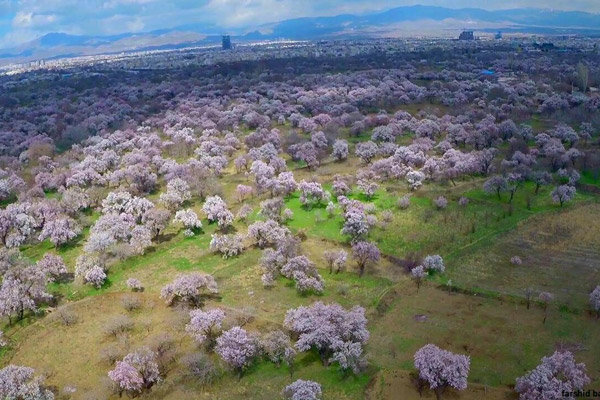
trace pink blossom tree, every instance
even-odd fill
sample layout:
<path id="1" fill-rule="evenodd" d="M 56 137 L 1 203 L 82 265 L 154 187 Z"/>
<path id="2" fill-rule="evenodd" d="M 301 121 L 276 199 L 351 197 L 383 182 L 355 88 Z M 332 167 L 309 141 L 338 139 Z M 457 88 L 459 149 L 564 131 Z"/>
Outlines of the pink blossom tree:
<path id="1" fill-rule="evenodd" d="M 153 239 L 154 238 L 161 234 L 168 224 L 171 217 L 171 215 L 169 211 L 155 207 L 154 207 L 143 214 L 142 223 L 151 231 Z"/>
<path id="2" fill-rule="evenodd" d="M 324 289 L 324 282 L 313 263 L 305 256 L 301 255 L 289 259 L 285 265 L 281 269 L 281 274 L 289 279 L 293 279 L 296 283 L 296 289 L 301 293 L 306 293 L 310 291 L 313 291 L 321 294 Z"/>
<path id="3" fill-rule="evenodd" d="M 333 150 L 332 154 L 333 158 L 337 161 L 342 161 L 347 159 L 349 153 L 349 149 L 348 142 L 344 140 L 340 139 L 339 139 L 334 142 L 333 146 Z"/>
<path id="4" fill-rule="evenodd" d="M 366 266 L 378 262 L 380 258 L 380 252 L 378 248 L 375 244 L 368 242 L 364 241 L 360 241 L 353 244 L 352 251 L 353 257 L 357 264 L 359 269 L 359 276 L 363 276 Z"/>
<path id="5" fill-rule="evenodd" d="M 370 164 L 373 159 L 378 153 L 378 148 L 375 143 L 371 141 L 357 143 L 355 151 L 356 156 L 360 158 L 365 164 Z"/>
<path id="6" fill-rule="evenodd" d="M 558 203 L 561 207 L 567 202 L 571 201 L 575 196 L 576 190 L 574 186 L 566 185 L 559 185 L 553 192 L 552 190 L 551 196 L 554 203 Z"/>
<path id="7" fill-rule="evenodd" d="M 286 354 L 290 352 L 294 352 L 289 335 L 279 330 L 273 330 L 264 335 L 264 336 L 260 341 L 260 347 L 268 359 L 279 367 L 286 359 Z"/>
<path id="8" fill-rule="evenodd" d="M 160 297 L 165 300 L 166 304 L 171 305 L 176 301 L 184 303 L 189 303 L 198 308 L 202 304 L 203 298 L 210 294 L 214 294 L 218 293 L 217 283 L 211 275 L 199 273 L 190 273 L 192 274 L 179 275 L 173 282 L 168 284 L 161 289 Z"/>
<path id="9" fill-rule="evenodd" d="M 205 311 L 199 309 L 190 311 L 190 321 L 185 328 L 186 332 L 190 335 L 200 344 L 205 344 L 208 349 L 212 349 L 216 337 L 220 332 L 222 323 L 225 317 L 225 313 L 219 309 L 212 309 Z"/>
<path id="10" fill-rule="evenodd" d="M 542 363 L 523 377 L 517 378 L 515 388 L 520 400 L 556 399 L 560 399 L 564 398 L 564 393 L 573 392 L 577 390 L 583 390 L 586 385 L 590 383 L 590 380 L 586 373 L 586 366 L 582 363 L 576 363 L 575 359 L 572 353 L 568 351 L 557 351 L 551 356 L 542 358 Z"/>
<path id="11" fill-rule="evenodd" d="M 5 272 L 0 287 L 0 315 L 5 316 L 9 318 L 9 323 L 12 323 L 12 316 L 16 315 L 19 320 L 23 319 L 25 311 L 36 311 L 40 303 L 50 300 L 52 297 L 47 291 L 47 286 L 50 280 L 44 271 L 34 266 L 24 266 L 18 263 Z"/>
<path id="12" fill-rule="evenodd" d="M 501 198 L 501 193 L 508 190 L 509 185 L 507 179 L 501 176 L 497 175 L 487 180 L 484 184 L 483 188 L 485 192 L 490 193 L 495 193 L 500 201 Z"/>
<path id="13" fill-rule="evenodd" d="M 182 224 L 186 230 L 189 230 L 193 234 L 199 231 L 202 227 L 202 223 L 195 212 L 191 209 L 186 209 L 184 210 L 180 210 L 176 212 L 173 222 Z"/>
<path id="14" fill-rule="evenodd" d="M 589 299 L 590 305 L 593 311 L 595 311 L 598 319 L 600 319 L 600 285 L 599 285 L 595 287 L 595 288 L 590 294 Z"/>
<path id="15" fill-rule="evenodd" d="M 63 259 L 59 256 L 51 253 L 47 253 L 36 263 L 36 267 L 45 273 L 49 280 L 54 280 L 60 277 L 68 272 L 65 264 Z"/>
<path id="16" fill-rule="evenodd" d="M 299 190 L 301 191 L 300 202 L 305 206 L 309 208 L 316 206 L 325 202 L 329 201 L 330 197 L 329 192 L 325 191 L 320 183 L 316 182 L 312 182 L 302 181 L 299 185 Z"/>
<path id="17" fill-rule="evenodd" d="M 283 391 L 284 398 L 287 400 L 320 400 L 322 396 L 322 392 L 321 385 L 313 381 L 299 379 L 289 385 L 287 385 Z"/>
<path id="18" fill-rule="evenodd" d="M 353 241 L 359 240 L 368 234 L 370 227 L 364 208 L 361 203 L 351 203 L 346 208 L 344 215 L 344 224 L 342 228 L 341 233 L 345 235 L 349 235 Z"/>
<path id="19" fill-rule="evenodd" d="M 327 250 L 322 254 L 328 266 L 330 275 L 334 271 L 338 273 L 344 270 L 347 261 L 348 253 L 344 250 L 340 250 L 336 251 L 332 250 Z"/>
<path id="20" fill-rule="evenodd" d="M 258 348 L 256 339 L 247 333 L 245 330 L 238 326 L 235 326 L 229 330 L 224 332 L 221 336 L 217 338 L 215 350 L 218 355 L 238 374 L 238 379 L 242 376 L 245 368 L 251 365 L 252 362 L 257 354 Z"/>
<path id="21" fill-rule="evenodd" d="M 233 257 L 242 253 L 244 249 L 243 237 L 238 234 L 223 235 L 217 234 L 213 234 L 211 241 L 209 246 L 211 250 L 222 254 L 224 258 L 228 258 Z"/>
<path id="22" fill-rule="evenodd" d="M 249 197 L 251 196 L 254 191 L 254 189 L 250 186 L 239 184 L 241 185 L 237 185 L 236 190 L 236 195 L 238 199 L 239 203 L 245 200 Z"/>
<path id="23" fill-rule="evenodd" d="M 423 280 L 427 275 L 426 271 L 422 265 L 418 265 L 411 270 L 411 277 L 415 282 L 417 285 L 417 291 L 418 291 Z"/>
<path id="24" fill-rule="evenodd" d="M 19 399 L 54 400 L 54 394 L 44 386 L 44 379 L 41 377 L 34 377 L 35 372 L 33 368 L 14 365 L 10 364 L 0 370 L 0 397 L 4 399 Z"/>
<path id="25" fill-rule="evenodd" d="M 143 348 L 125 356 L 122 361 L 117 362 L 115 369 L 109 371 L 108 375 L 112 381 L 116 384 L 120 395 L 124 392 L 131 396 L 136 396 L 145 391 L 149 391 L 156 382 L 160 381 L 160 373 L 156 354 L 147 348 Z"/>
<path id="26" fill-rule="evenodd" d="M 435 392 L 437 400 L 441 399 L 442 395 L 446 388 L 451 387 L 458 390 L 464 390 L 467 386 L 467 379 L 470 367 L 470 358 L 467 356 L 455 354 L 440 348 L 432 344 L 427 344 L 416 352 L 414 356 L 414 364 L 419 373 L 419 379 L 425 382 Z"/>
<path id="27" fill-rule="evenodd" d="M 280 225 L 275 220 L 269 220 L 265 221 L 256 221 L 248 227 L 248 236 L 261 248 L 272 246 L 285 239 L 286 236 L 290 234 L 289 229 Z"/>
<path id="28" fill-rule="evenodd" d="M 106 273 L 102 267 L 97 265 L 87 270 L 84 276 L 84 282 L 89 284 L 99 289 L 104 283 L 107 277 Z"/>
<path id="29" fill-rule="evenodd" d="M 423 261 L 423 266 L 426 271 L 442 273 L 445 271 L 445 266 L 442 257 L 439 255 L 427 255 Z"/>
<path id="30" fill-rule="evenodd" d="M 366 328 L 367 322 L 364 314 L 365 310 L 357 305 L 348 311 L 336 303 L 326 305 L 321 302 L 316 302 L 312 305 L 307 307 L 303 306 L 288 311 L 285 318 L 284 325 L 299 336 L 295 346 L 298 351 L 307 351 L 314 348 L 319 354 L 322 362 L 325 367 L 331 362 L 340 360 L 344 358 L 343 352 L 345 351 L 345 344 L 358 344 L 362 347 L 369 337 L 369 333 Z"/>
<path id="31" fill-rule="evenodd" d="M 218 226 L 221 228 L 227 227 L 233 223 L 233 215 L 228 209 L 226 204 L 220 196 L 208 196 L 202 208 L 210 222 L 217 222 Z"/>

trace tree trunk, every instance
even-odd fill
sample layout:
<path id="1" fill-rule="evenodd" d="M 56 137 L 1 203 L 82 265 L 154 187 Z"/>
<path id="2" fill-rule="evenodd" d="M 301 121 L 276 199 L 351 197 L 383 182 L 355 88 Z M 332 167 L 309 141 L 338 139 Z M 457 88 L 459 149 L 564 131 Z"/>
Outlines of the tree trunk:
<path id="1" fill-rule="evenodd" d="M 328 352 L 325 350 L 319 350 L 319 355 L 322 362 L 323 366 L 328 367 L 329 363 L 329 361 Z"/>

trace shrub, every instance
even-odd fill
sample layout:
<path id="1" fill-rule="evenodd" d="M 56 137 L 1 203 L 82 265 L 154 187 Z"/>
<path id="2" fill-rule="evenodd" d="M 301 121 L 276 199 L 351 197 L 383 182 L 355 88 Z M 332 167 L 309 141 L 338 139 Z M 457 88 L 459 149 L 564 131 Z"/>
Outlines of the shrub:
<path id="1" fill-rule="evenodd" d="M 142 303 L 140 299 L 136 297 L 127 295 L 126 295 L 121 298 L 121 302 L 124 309 L 129 312 L 137 310 L 141 308 L 142 307 Z"/>
<path id="2" fill-rule="evenodd" d="M 410 197 L 407 195 L 405 195 L 399 199 L 397 204 L 399 208 L 403 210 L 407 209 L 410 205 Z"/>
<path id="3" fill-rule="evenodd" d="M 518 256 L 512 256 L 510 260 L 511 264 L 518 266 L 518 265 L 522 265 L 522 261 L 520 257 Z"/>
<path id="4" fill-rule="evenodd" d="M 443 196 L 439 196 L 434 200 L 435 206 L 436 204 L 437 209 L 441 210 L 446 208 L 448 204 L 448 203 L 447 199 Z"/>
<path id="5" fill-rule="evenodd" d="M 126 315 L 118 315 L 107 322 L 104 328 L 104 332 L 109 336 L 113 336 L 115 337 L 122 333 L 133 330 L 134 325 L 133 321 Z"/>
<path id="6" fill-rule="evenodd" d="M 58 321 L 60 321 L 63 325 L 68 326 L 74 325 L 78 320 L 78 318 L 76 314 L 65 307 L 67 306 L 63 306 L 58 308 L 55 312 L 56 317 Z"/>
<path id="7" fill-rule="evenodd" d="M 206 354 L 199 352 L 187 355 L 182 358 L 181 362 L 186 369 L 186 371 L 202 385 L 207 385 L 213 382 L 217 376 L 218 372 L 210 358 Z"/>
<path id="8" fill-rule="evenodd" d="M 100 350 L 100 358 L 109 365 L 113 365 L 124 356 L 125 353 L 120 345 L 116 344 L 110 344 L 110 345 Z"/>
<path id="9" fill-rule="evenodd" d="M 135 292 L 144 290 L 144 288 L 142 284 L 138 279 L 134 278 L 128 278 L 126 282 L 127 287 L 131 289 L 131 290 Z"/>

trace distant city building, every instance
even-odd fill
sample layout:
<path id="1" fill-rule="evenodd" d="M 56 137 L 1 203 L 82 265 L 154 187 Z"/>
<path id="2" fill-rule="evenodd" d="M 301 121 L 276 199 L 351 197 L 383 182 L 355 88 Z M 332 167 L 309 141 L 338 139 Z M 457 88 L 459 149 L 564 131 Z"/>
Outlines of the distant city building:
<path id="1" fill-rule="evenodd" d="M 232 48 L 231 39 L 229 35 L 223 35 L 222 40 L 222 49 L 225 50 L 229 50 Z"/>
<path id="2" fill-rule="evenodd" d="M 500 31 L 498 31 L 495 36 L 495 39 L 502 39 L 502 32 Z"/>
<path id="3" fill-rule="evenodd" d="M 462 32 L 459 37 L 459 40 L 473 40 L 475 39 L 474 34 L 474 32 L 470 30 L 466 30 Z"/>

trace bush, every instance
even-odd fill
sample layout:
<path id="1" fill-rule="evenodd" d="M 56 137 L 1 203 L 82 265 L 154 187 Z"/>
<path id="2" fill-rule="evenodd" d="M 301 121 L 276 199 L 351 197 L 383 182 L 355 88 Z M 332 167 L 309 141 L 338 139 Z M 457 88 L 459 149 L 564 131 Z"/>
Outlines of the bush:
<path id="1" fill-rule="evenodd" d="M 345 296 L 350 292 L 351 286 L 348 284 L 343 283 L 343 284 L 338 285 L 337 289 L 337 293 L 342 296 Z"/>
<path id="2" fill-rule="evenodd" d="M 69 326 L 73 325 L 77 323 L 78 319 L 77 315 L 73 312 L 69 310 L 64 306 L 62 306 L 55 311 L 56 319 L 64 325 Z"/>
<path id="3" fill-rule="evenodd" d="M 167 370 L 171 364 L 175 360 L 175 356 L 176 344 L 174 338 L 169 334 L 164 332 L 154 335 L 150 340 L 150 348 L 156 355 L 157 363 L 160 371 L 162 375 L 166 375 Z"/>
<path id="4" fill-rule="evenodd" d="M 125 353 L 119 344 L 112 344 L 100 350 L 100 357 L 102 361 L 112 366 L 116 363 L 116 361 L 120 360 L 124 357 Z"/>
<path id="5" fill-rule="evenodd" d="M 247 306 L 242 308 L 239 312 L 234 318 L 234 324 L 239 326 L 242 327 L 245 325 L 254 321 L 256 313 L 256 309 L 250 306 Z"/>
<path id="6" fill-rule="evenodd" d="M 188 373 L 198 381 L 202 385 L 207 385 L 213 382 L 217 376 L 217 370 L 209 357 L 205 353 L 196 352 L 188 355 L 182 358 L 181 362 L 185 367 Z"/>
<path id="7" fill-rule="evenodd" d="M 134 296 L 133 296 L 126 295 L 122 297 L 121 302 L 123 307 L 126 311 L 131 312 L 139 309 L 142 307 L 142 303 L 140 299 Z"/>
<path id="8" fill-rule="evenodd" d="M 516 265 L 522 265 L 522 259 L 518 256 L 512 256 L 510 260 L 511 264 Z"/>
<path id="9" fill-rule="evenodd" d="M 393 219 L 393 212 L 389 210 L 386 210 L 382 212 L 381 217 L 382 215 L 382 220 L 385 224 L 389 224 Z"/>
<path id="10" fill-rule="evenodd" d="M 144 289 L 142 284 L 138 279 L 134 278 L 128 278 L 126 282 L 128 288 L 135 292 L 139 291 L 143 291 Z"/>
<path id="11" fill-rule="evenodd" d="M 410 205 L 410 198 L 407 194 L 399 199 L 397 204 L 399 209 L 406 210 Z"/>
<path id="12" fill-rule="evenodd" d="M 108 336 L 113 336 L 115 337 L 122 333 L 132 330 L 134 325 L 133 321 L 129 317 L 125 315 L 121 315 L 114 317 L 109 321 L 106 324 L 104 331 Z"/>
<path id="13" fill-rule="evenodd" d="M 439 196 L 434 200 L 435 206 L 436 204 L 437 209 L 441 210 L 446 208 L 448 204 L 448 203 L 447 199 L 443 196 Z"/>

